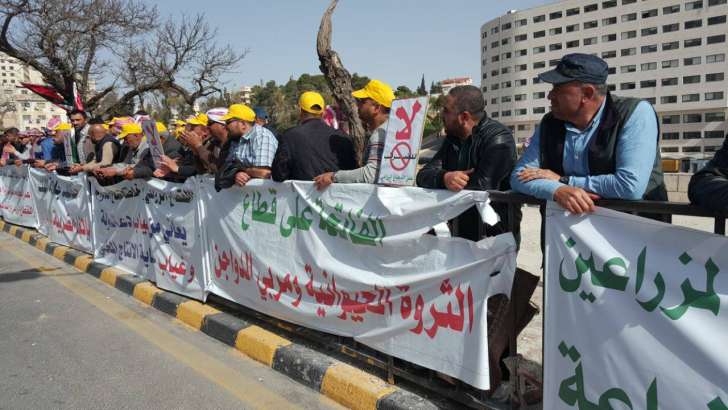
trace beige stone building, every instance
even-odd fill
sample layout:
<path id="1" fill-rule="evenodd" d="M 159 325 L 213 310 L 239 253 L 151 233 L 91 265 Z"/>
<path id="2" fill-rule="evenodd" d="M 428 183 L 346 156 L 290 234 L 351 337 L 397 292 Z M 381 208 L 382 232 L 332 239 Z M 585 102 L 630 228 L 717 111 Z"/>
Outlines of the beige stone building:
<path id="1" fill-rule="evenodd" d="M 44 84 L 39 72 L 13 58 L 0 52 L 0 107 L 10 102 L 16 110 L 3 113 L 1 128 L 17 127 L 22 131 L 45 127 L 48 121 L 54 117 L 65 119 L 66 115 L 64 110 L 57 107 L 24 88 L 20 88 L 20 83 L 24 82 L 38 84 Z"/>
<path id="2" fill-rule="evenodd" d="M 548 92 L 551 85 L 539 83 L 536 75 L 553 67 L 563 55 L 574 52 L 590 53 L 602 57 L 610 65 L 609 88 L 615 95 L 645 98 L 653 104 L 659 116 L 662 157 L 682 159 L 684 171 L 697 166 L 721 147 L 727 129 L 726 116 L 728 110 L 726 73 L 728 69 L 726 44 L 728 0 L 567 0 L 522 11 L 512 11 L 483 25 L 481 29 L 481 87 L 486 99 L 488 114 L 512 128 L 519 143 L 530 137 L 541 118 L 549 109 Z"/>

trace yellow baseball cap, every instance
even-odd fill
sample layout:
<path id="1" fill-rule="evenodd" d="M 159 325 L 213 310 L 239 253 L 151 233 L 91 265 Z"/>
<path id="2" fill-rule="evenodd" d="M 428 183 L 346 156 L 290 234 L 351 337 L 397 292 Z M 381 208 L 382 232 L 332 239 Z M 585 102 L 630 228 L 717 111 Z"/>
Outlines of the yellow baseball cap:
<path id="1" fill-rule="evenodd" d="M 222 119 L 223 121 L 227 121 L 231 119 L 237 119 L 249 122 L 254 122 L 256 117 L 254 111 L 248 106 L 244 104 L 232 104 L 228 109 L 227 115 L 223 116 Z"/>
<path id="2" fill-rule="evenodd" d="M 52 129 L 55 131 L 68 131 L 72 130 L 73 126 L 69 123 L 61 123 L 59 124 Z"/>
<path id="3" fill-rule="evenodd" d="M 303 110 L 310 113 L 315 114 L 320 114 L 324 112 L 325 106 L 325 102 L 323 97 L 319 93 L 311 91 L 302 93 L 299 99 L 299 107 Z"/>
<path id="4" fill-rule="evenodd" d="M 123 124 L 121 129 L 121 133 L 116 137 L 119 139 L 123 139 L 129 135 L 136 134 L 143 134 L 142 128 L 140 124 L 136 123 L 129 123 L 127 124 Z"/>
<path id="5" fill-rule="evenodd" d="M 395 98 L 394 92 L 390 86 L 378 80 L 371 80 L 364 88 L 353 92 L 352 96 L 358 99 L 362 99 L 369 98 L 375 101 L 379 104 L 386 107 L 391 108 L 392 102 Z"/>
<path id="6" fill-rule="evenodd" d="M 196 116 L 189 118 L 186 122 L 187 124 L 192 125 L 198 125 L 207 126 L 208 124 L 208 117 L 206 114 L 202 113 L 201 114 L 197 114 Z"/>
<path id="7" fill-rule="evenodd" d="M 166 131 L 168 131 L 166 126 L 162 123 L 160 122 L 156 122 L 156 128 L 158 133 L 168 132 Z"/>

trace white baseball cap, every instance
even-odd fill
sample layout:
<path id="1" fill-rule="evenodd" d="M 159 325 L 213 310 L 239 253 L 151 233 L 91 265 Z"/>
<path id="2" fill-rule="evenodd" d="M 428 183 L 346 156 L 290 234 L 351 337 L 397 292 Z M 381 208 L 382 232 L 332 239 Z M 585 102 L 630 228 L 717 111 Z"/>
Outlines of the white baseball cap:
<path id="1" fill-rule="evenodd" d="M 208 124 L 211 122 L 216 122 L 221 124 L 225 124 L 223 117 L 228 114 L 228 108 L 218 107 L 217 108 L 213 108 L 207 111 L 206 114 L 208 117 Z"/>

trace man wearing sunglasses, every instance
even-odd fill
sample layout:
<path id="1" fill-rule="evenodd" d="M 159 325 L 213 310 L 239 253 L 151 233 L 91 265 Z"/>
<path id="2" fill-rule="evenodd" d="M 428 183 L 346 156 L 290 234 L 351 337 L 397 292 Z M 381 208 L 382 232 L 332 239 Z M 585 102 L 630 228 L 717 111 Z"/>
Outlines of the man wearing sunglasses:
<path id="1" fill-rule="evenodd" d="M 225 160 L 223 166 L 217 171 L 215 185 L 217 190 L 229 187 L 233 184 L 244 186 L 251 178 L 270 178 L 271 172 L 271 167 L 278 145 L 276 138 L 269 130 L 255 123 L 255 113 L 250 107 L 244 104 L 233 104 L 228 109 L 228 113 L 222 119 L 226 124 L 228 135 L 228 140 L 222 150 L 221 155 Z"/>

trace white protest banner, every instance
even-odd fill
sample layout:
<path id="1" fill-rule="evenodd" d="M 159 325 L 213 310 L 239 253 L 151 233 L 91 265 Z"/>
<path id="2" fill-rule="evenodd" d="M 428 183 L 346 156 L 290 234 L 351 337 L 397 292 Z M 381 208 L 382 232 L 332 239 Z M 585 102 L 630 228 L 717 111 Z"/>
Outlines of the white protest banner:
<path id="1" fill-rule="evenodd" d="M 46 236 L 49 236 L 52 223 L 50 211 L 50 204 L 53 197 L 50 187 L 50 174 L 43 169 L 29 168 L 29 176 L 32 192 L 32 197 L 38 221 L 37 231 Z"/>
<path id="2" fill-rule="evenodd" d="M 600 208 L 592 214 L 580 216 L 568 215 L 557 205 L 549 202 L 546 219 L 546 277 L 544 364 L 544 409 L 692 409 L 723 410 L 728 408 L 728 356 L 724 353 L 728 335 L 728 238 Z"/>
<path id="3" fill-rule="evenodd" d="M 150 245 L 151 226 L 148 221 L 144 199 L 146 192 L 146 184 L 143 180 L 123 181 L 117 184 L 105 187 L 98 184 L 95 178 L 90 178 L 91 184 L 92 210 L 94 254 L 94 260 L 155 281 L 156 278 L 153 267 L 157 262 L 153 255 Z"/>
<path id="4" fill-rule="evenodd" d="M 50 241 L 90 253 L 94 251 L 92 240 L 91 205 L 86 174 L 82 173 L 76 176 L 61 176 L 54 173 L 50 177 L 49 183 L 52 195 L 50 202 L 50 214 L 52 225 L 48 236 Z"/>
<path id="5" fill-rule="evenodd" d="M 3 181 L 0 193 L 0 210 L 5 221 L 10 223 L 27 227 L 35 228 L 38 222 L 35 210 L 35 205 L 32 198 L 32 189 L 28 175 L 29 168 L 26 164 L 19 167 L 14 165 L 10 165 L 0 168 L 0 177 Z"/>
<path id="6" fill-rule="evenodd" d="M 414 185 L 417 169 L 417 159 L 421 144 L 429 99 L 429 96 L 398 100 L 393 101 L 388 122 L 383 154 L 379 172 L 378 183 L 382 184 L 407 186 Z"/>
<path id="7" fill-rule="evenodd" d="M 155 168 L 159 169 L 161 165 L 161 158 L 164 154 L 164 152 L 160 137 L 158 131 L 156 127 L 156 121 L 147 119 L 142 121 L 142 128 L 143 132 L 147 139 L 149 146 L 150 151 L 153 161 Z"/>
<path id="8" fill-rule="evenodd" d="M 207 257 L 211 292 L 264 313 L 318 330 L 354 337 L 357 341 L 397 357 L 455 377 L 481 389 L 489 388 L 486 310 L 488 297 L 498 293 L 510 294 L 515 267 L 516 245 L 510 233 L 476 243 L 460 238 L 443 238 L 425 234 L 430 227 L 448 220 L 476 204 L 487 200 L 487 192 L 431 190 L 381 187 L 363 184 L 335 184 L 322 193 L 317 191 L 311 182 L 288 182 L 280 184 L 270 181 L 252 180 L 242 189 L 236 187 L 217 193 L 211 183 L 200 182 L 203 218 L 207 240 Z"/>
<path id="9" fill-rule="evenodd" d="M 157 262 L 150 265 L 154 273 L 158 287 L 200 300 L 206 300 L 205 288 L 207 284 L 203 262 L 204 243 L 202 239 L 203 226 L 198 211 L 198 194 L 197 179 L 190 178 L 183 185 L 154 179 L 147 182 L 146 191 L 143 197 L 147 212 L 152 257 Z"/>

